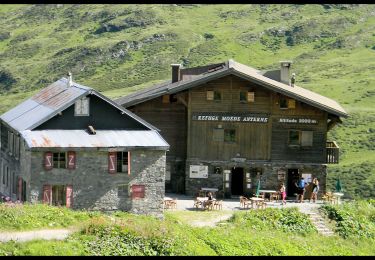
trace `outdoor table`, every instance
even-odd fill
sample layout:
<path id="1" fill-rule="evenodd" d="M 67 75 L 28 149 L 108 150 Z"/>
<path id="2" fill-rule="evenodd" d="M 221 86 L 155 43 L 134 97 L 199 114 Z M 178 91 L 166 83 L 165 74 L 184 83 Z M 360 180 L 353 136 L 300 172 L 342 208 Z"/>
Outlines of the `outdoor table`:
<path id="1" fill-rule="evenodd" d="M 211 192 L 215 194 L 218 190 L 217 188 L 208 188 L 204 187 L 200 189 L 199 194 L 201 197 L 202 195 L 204 196 L 208 193 L 206 192 Z M 214 197 L 216 197 L 215 195 Z"/>
<path id="2" fill-rule="evenodd" d="M 276 190 L 259 190 L 259 193 L 263 193 L 264 196 L 263 196 L 265 199 L 265 194 L 267 193 L 271 194 L 269 196 L 271 202 L 271 200 L 272 196 L 270 196 L 274 193 L 278 193 L 277 192 Z"/>
<path id="3" fill-rule="evenodd" d="M 252 197 L 250 198 L 251 202 L 251 206 L 254 210 L 256 205 L 257 208 L 259 208 L 260 204 L 261 206 L 264 201 L 264 199 L 262 198 Z"/>
<path id="4" fill-rule="evenodd" d="M 341 202 L 341 197 L 345 194 L 338 192 L 336 192 L 332 194 L 333 198 L 333 203 L 336 204 L 340 204 Z"/>
<path id="5" fill-rule="evenodd" d="M 164 204 L 166 209 L 176 207 L 176 202 L 177 204 L 176 200 L 170 197 L 164 197 Z"/>

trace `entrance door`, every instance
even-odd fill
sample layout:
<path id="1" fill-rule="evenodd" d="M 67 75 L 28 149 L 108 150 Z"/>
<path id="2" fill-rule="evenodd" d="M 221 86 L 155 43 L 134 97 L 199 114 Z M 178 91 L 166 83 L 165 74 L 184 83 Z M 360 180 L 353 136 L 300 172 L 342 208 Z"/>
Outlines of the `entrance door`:
<path id="1" fill-rule="evenodd" d="M 234 167 L 236 168 L 232 168 L 231 173 L 232 176 L 231 181 L 231 194 L 234 195 L 243 195 L 244 187 L 244 172 L 243 168 L 242 168 Z"/>
<path id="2" fill-rule="evenodd" d="M 288 169 L 288 175 L 287 188 L 287 196 L 290 197 L 294 197 L 297 192 L 297 187 L 295 186 L 295 182 L 298 181 L 299 177 L 299 170 L 297 169 Z"/>

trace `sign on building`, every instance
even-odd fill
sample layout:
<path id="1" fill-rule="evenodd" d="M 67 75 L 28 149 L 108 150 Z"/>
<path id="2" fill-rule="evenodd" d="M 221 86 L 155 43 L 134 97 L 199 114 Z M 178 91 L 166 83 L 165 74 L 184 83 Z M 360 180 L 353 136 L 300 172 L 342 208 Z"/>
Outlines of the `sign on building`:
<path id="1" fill-rule="evenodd" d="M 190 178 L 208 178 L 208 166 L 202 165 L 190 165 Z"/>

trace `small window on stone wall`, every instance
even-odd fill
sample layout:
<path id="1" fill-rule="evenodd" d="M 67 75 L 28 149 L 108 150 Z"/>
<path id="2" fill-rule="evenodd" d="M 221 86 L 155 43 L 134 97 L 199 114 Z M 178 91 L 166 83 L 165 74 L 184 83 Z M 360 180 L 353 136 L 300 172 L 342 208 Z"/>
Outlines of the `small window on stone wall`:
<path id="1" fill-rule="evenodd" d="M 119 185 L 118 188 L 118 197 L 129 197 L 128 190 L 129 192 L 128 185 L 126 184 L 121 184 L 123 185 Z"/>

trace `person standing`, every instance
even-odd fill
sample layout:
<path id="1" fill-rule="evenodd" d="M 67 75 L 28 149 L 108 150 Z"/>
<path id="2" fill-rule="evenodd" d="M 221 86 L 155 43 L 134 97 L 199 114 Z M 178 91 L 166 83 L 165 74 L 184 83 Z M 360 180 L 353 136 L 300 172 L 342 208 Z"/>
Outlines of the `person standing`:
<path id="1" fill-rule="evenodd" d="M 281 194 L 282 200 L 281 205 L 286 204 L 286 189 L 284 183 L 282 183 L 280 190 L 279 190 Z"/>
<path id="2" fill-rule="evenodd" d="M 305 188 L 305 181 L 303 177 L 301 177 L 298 183 L 299 193 L 298 192 L 299 197 L 299 201 L 297 202 L 302 203 L 303 203 Z"/>
<path id="3" fill-rule="evenodd" d="M 311 197 L 310 198 L 310 203 L 312 199 L 314 203 L 316 202 L 317 198 L 317 194 L 319 190 L 319 182 L 317 178 L 314 178 L 312 184 L 313 184 Z"/>

